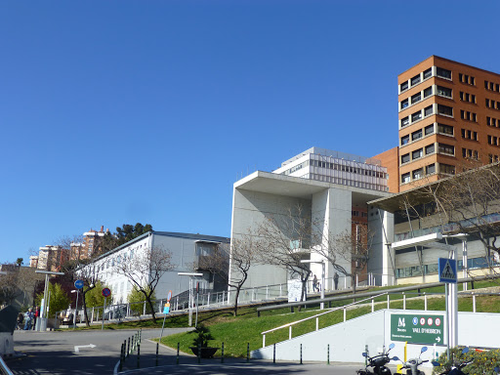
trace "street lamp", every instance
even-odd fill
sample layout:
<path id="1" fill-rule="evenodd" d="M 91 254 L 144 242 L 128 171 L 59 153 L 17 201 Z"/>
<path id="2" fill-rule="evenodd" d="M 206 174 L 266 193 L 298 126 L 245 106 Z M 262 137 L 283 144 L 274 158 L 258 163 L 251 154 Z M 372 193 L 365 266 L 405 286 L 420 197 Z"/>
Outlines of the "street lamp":
<path id="1" fill-rule="evenodd" d="M 324 308 L 324 303 L 323 301 L 325 297 L 325 271 L 326 261 L 324 260 L 320 260 L 316 261 L 312 260 L 302 260 L 299 262 L 304 263 L 313 263 L 320 264 L 322 265 L 321 286 L 321 298 L 322 302 L 320 304 L 320 309 L 323 310 Z"/>
<path id="2" fill-rule="evenodd" d="M 40 319 L 37 319 L 37 326 L 35 329 L 38 331 L 46 331 L 47 325 L 47 317 L 48 309 L 47 298 L 49 282 L 48 281 L 49 275 L 64 275 L 64 272 L 45 271 L 41 270 L 36 270 L 35 273 L 45 274 L 44 296 L 42 300 L 40 312 Z"/>
<path id="3" fill-rule="evenodd" d="M 189 326 L 192 326 L 192 282 L 194 279 L 194 277 L 202 277 L 204 273 L 197 273 L 181 272 L 177 274 L 179 275 L 177 276 L 188 276 L 189 278 L 189 323 L 188 321 Z"/>

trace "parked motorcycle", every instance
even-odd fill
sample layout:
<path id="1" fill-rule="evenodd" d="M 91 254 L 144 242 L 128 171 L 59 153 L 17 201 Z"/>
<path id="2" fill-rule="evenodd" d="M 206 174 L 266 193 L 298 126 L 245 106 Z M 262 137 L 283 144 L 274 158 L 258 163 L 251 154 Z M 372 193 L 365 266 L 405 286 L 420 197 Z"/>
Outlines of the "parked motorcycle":
<path id="1" fill-rule="evenodd" d="M 389 356 L 389 351 L 395 347 L 394 342 L 389 345 L 387 352 L 384 347 L 383 353 L 370 357 L 367 351 L 361 354 L 365 357 L 367 363 L 364 369 L 357 370 L 357 375 L 392 375 L 390 369 L 386 365 L 392 360 Z"/>
<path id="2" fill-rule="evenodd" d="M 465 375 L 465 373 L 461 370 L 468 365 L 473 362 L 473 359 L 468 361 L 463 361 L 459 363 L 453 365 L 448 369 L 447 369 L 439 374 L 440 375 Z M 462 354 L 464 354 L 468 353 L 469 349 L 470 348 L 466 347 L 462 350 Z M 441 366 L 440 362 L 434 361 L 431 363 L 435 366 Z"/>
<path id="3" fill-rule="evenodd" d="M 421 355 L 429 349 L 425 346 L 420 349 L 421 350 L 420 354 L 418 358 L 411 359 L 405 362 L 401 361 L 403 362 L 403 369 L 407 369 L 406 374 L 409 375 L 425 375 L 425 373 L 417 368 L 425 362 L 429 362 L 429 360 L 423 360 L 421 359 Z M 391 359 L 396 361 L 401 360 L 397 357 L 394 357 Z"/>

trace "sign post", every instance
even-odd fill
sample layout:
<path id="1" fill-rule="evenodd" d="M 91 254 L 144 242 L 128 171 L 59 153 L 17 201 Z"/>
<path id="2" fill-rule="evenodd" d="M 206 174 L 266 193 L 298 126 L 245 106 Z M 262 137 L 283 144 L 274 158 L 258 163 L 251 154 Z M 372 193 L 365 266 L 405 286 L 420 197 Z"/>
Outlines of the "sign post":
<path id="1" fill-rule="evenodd" d="M 438 258 L 438 265 L 439 281 L 445 283 L 446 303 L 447 329 L 447 355 L 450 359 L 450 347 L 454 347 L 457 346 L 458 340 L 458 305 L 457 282 L 457 267 L 455 255 L 455 252 L 452 252 L 452 258 Z"/>
<path id="2" fill-rule="evenodd" d="M 165 304 L 163 314 L 164 312 L 164 318 L 162 326 L 161 334 L 160 335 L 159 341 L 161 344 L 161 340 L 164 328 L 166 317 L 169 312 L 170 308 L 170 302 L 172 295 L 172 291 L 170 290 L 167 296 L 167 303 Z"/>
<path id="3" fill-rule="evenodd" d="M 417 314 L 413 315 L 407 314 L 391 314 L 391 341 L 400 341 L 414 344 L 437 345 L 443 345 L 444 331 L 444 315 L 423 315 Z"/>
<path id="4" fill-rule="evenodd" d="M 102 318 L 102 325 L 101 329 L 102 331 L 104 327 L 105 311 L 106 305 L 106 301 L 107 297 L 111 295 L 111 292 L 109 288 L 103 288 L 102 290 L 102 294 L 104 297 L 103 315 Z"/>

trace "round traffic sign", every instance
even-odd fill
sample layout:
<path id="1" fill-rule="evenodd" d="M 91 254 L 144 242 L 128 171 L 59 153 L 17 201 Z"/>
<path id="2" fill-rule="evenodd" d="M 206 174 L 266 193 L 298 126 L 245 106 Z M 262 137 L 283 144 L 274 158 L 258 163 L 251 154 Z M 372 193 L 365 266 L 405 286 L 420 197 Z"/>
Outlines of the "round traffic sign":
<path id="1" fill-rule="evenodd" d="M 105 297 L 109 297 L 111 294 L 111 292 L 109 288 L 103 288 L 102 291 L 102 295 Z"/>
<path id="2" fill-rule="evenodd" d="M 74 283 L 75 288 L 80 289 L 82 289 L 84 285 L 84 282 L 81 280 L 76 280 Z"/>

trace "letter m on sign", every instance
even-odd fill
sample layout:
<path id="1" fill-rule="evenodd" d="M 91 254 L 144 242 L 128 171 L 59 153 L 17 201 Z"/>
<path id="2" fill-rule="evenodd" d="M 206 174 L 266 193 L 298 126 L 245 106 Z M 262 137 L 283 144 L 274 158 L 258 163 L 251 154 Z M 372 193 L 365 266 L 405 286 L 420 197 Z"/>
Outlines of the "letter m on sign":
<path id="1" fill-rule="evenodd" d="M 398 320 L 398 327 L 405 327 L 405 319 L 400 317 Z"/>

